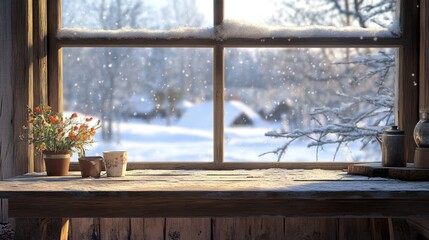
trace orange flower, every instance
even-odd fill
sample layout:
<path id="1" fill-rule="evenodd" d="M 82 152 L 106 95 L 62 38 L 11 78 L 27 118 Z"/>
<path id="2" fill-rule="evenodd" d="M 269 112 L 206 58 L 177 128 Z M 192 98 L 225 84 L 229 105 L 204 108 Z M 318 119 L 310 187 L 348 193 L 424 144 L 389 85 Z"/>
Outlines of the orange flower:
<path id="1" fill-rule="evenodd" d="M 53 123 L 57 122 L 57 119 L 53 116 L 49 116 L 50 122 Z"/>
<path id="2" fill-rule="evenodd" d="M 73 128 L 75 131 L 79 129 L 79 127 L 78 126 L 74 126 Z"/>
<path id="3" fill-rule="evenodd" d="M 35 107 L 34 110 L 35 113 L 40 113 L 41 110 L 40 107 Z"/>
<path id="4" fill-rule="evenodd" d="M 52 107 L 47 105 L 48 106 L 44 106 L 43 108 L 45 111 L 50 110 L 52 110 Z"/>
<path id="5" fill-rule="evenodd" d="M 42 144 L 39 144 L 38 148 L 42 150 L 46 149 L 46 147 L 45 143 L 40 143 Z"/>
<path id="6" fill-rule="evenodd" d="M 77 118 L 78 117 L 77 113 L 73 113 L 71 116 L 71 118 Z"/>
<path id="7" fill-rule="evenodd" d="M 75 134 L 72 130 L 68 135 L 68 138 L 72 140 L 76 139 L 75 138 Z"/>
<path id="8" fill-rule="evenodd" d="M 87 118 L 86 117 L 86 121 L 88 121 L 88 122 L 93 120 L 93 118 L 91 117 Z"/>

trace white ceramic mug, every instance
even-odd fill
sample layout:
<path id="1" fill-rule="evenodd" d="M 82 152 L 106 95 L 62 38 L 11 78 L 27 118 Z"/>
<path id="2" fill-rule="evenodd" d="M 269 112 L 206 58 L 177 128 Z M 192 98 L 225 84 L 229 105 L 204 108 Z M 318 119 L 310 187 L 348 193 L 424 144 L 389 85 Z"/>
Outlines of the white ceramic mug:
<path id="1" fill-rule="evenodd" d="M 103 152 L 103 156 L 107 175 L 109 177 L 118 177 L 125 176 L 127 165 L 128 155 L 127 151 L 105 151 L 107 152 Z"/>

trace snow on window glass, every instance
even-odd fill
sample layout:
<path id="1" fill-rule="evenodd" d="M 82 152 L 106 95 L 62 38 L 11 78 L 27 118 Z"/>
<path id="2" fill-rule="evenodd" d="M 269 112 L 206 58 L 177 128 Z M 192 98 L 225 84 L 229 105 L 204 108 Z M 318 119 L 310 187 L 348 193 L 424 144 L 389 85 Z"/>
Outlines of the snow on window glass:
<path id="1" fill-rule="evenodd" d="M 376 137 L 387 126 L 393 124 L 395 68 L 395 49 L 314 49 L 243 49 L 227 48 L 225 52 L 225 161 L 376 161 L 381 161 L 380 145 Z"/>
<path id="2" fill-rule="evenodd" d="M 363 0 L 359 1 L 345 0 L 249 0 L 225 0 L 225 19 L 231 19 L 244 20 L 248 22 L 268 24 L 272 25 L 303 26 L 317 25 L 341 27 L 348 26 L 360 27 L 364 28 L 373 27 L 389 28 L 392 25 L 396 25 L 397 20 L 396 16 L 397 0 Z"/>
<path id="3" fill-rule="evenodd" d="M 213 5 L 211 1 L 201 0 L 103 0 L 93 0 L 89 1 L 83 0 L 62 0 L 62 12 L 63 26 L 67 28 L 81 27 L 91 29 L 102 29 L 106 30 L 125 29 L 170 29 L 180 27 L 207 27 L 212 25 L 213 13 Z"/>
<path id="4" fill-rule="evenodd" d="M 129 152 L 130 161 L 213 161 L 213 120 L 204 116 L 213 115 L 212 98 L 213 86 L 212 49 L 132 48 L 65 48 L 63 53 L 64 71 L 64 111 L 69 112 L 77 112 L 84 115 L 90 115 L 102 120 L 102 127 L 96 136 L 96 144 L 87 150 L 87 155 L 102 155 L 102 151 L 119 150 L 125 150 Z"/>

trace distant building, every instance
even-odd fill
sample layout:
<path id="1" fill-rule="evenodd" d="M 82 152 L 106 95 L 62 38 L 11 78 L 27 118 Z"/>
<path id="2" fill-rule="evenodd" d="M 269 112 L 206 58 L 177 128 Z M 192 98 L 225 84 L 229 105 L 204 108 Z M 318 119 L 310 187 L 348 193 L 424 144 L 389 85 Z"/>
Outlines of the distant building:
<path id="1" fill-rule="evenodd" d="M 263 118 L 269 121 L 276 121 L 276 122 L 284 120 L 288 114 L 289 115 L 292 111 L 293 109 L 291 105 L 292 104 L 289 104 L 287 100 L 283 100 L 278 102 L 277 102 L 273 108 L 267 113 L 261 113 L 263 114 Z"/>
<path id="2" fill-rule="evenodd" d="M 230 101 L 225 101 L 224 106 L 224 126 L 228 127 L 243 126 L 258 126 L 264 124 L 264 120 L 252 109 L 241 101 L 232 100 Z M 187 110 L 179 120 L 178 123 L 179 126 L 196 128 L 207 129 L 213 128 L 213 101 L 207 101 L 202 103 L 194 105 Z"/>

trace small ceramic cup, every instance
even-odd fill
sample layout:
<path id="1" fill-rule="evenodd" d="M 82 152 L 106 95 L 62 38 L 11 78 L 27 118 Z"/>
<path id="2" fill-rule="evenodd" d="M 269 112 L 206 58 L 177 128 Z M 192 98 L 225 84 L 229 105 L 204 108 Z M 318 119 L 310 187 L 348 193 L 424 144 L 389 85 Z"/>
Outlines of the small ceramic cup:
<path id="1" fill-rule="evenodd" d="M 127 151 L 105 151 L 107 152 L 103 152 L 104 164 L 105 164 L 106 172 L 108 177 L 118 177 L 125 176 L 127 165 L 128 158 L 128 154 Z"/>
<path id="2" fill-rule="evenodd" d="M 102 166 L 103 158 L 100 156 L 84 156 L 86 157 L 82 157 L 78 158 L 81 171 L 81 176 L 84 178 L 91 177 L 95 178 L 99 178 L 100 176 Z"/>

